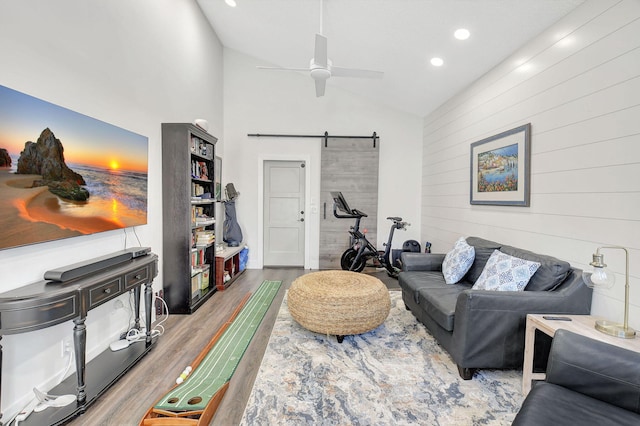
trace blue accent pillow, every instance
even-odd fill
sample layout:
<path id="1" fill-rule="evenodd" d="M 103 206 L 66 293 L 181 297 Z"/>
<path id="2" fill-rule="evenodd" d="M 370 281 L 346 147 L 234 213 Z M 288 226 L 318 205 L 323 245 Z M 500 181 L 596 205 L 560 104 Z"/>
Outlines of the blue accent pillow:
<path id="1" fill-rule="evenodd" d="M 475 249 L 467 243 L 464 237 L 460 237 L 456 242 L 453 249 L 445 255 L 445 256 L 442 266 L 443 275 L 447 284 L 454 284 L 460 281 L 471 267 L 475 258 Z"/>
<path id="2" fill-rule="evenodd" d="M 539 262 L 530 261 L 505 254 L 498 250 L 494 250 L 486 264 L 484 270 L 471 289 L 478 290 L 515 291 L 523 291 L 531 278 L 540 266 Z"/>

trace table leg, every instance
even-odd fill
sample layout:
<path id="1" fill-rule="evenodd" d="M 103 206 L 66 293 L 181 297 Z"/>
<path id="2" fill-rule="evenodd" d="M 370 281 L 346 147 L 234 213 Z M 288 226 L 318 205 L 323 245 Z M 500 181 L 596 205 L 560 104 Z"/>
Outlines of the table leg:
<path id="1" fill-rule="evenodd" d="M 141 290 L 141 286 L 136 286 L 134 289 L 135 321 L 135 329 L 140 330 L 140 306 Z"/>
<path id="2" fill-rule="evenodd" d="M 2 374 L 2 346 L 0 343 L 0 402 L 1 400 L 1 392 Z M 3 424 L 2 419 L 2 415 L 1 406 L 0 409 L 0 425 L 2 425 Z M 1 344 L 2 335 L 0 335 L 0 342 Z"/>
<path id="3" fill-rule="evenodd" d="M 74 324 L 73 334 L 74 342 L 74 347 L 77 381 L 77 401 L 82 404 L 86 401 L 85 369 L 86 345 L 86 331 L 85 318 L 78 318 L 73 320 Z"/>
<path id="4" fill-rule="evenodd" d="M 523 373 L 522 392 L 525 397 L 531 389 L 533 369 L 533 362 L 535 343 L 535 334 L 536 328 L 528 318 L 526 322 L 525 339 L 524 361 L 523 366 Z"/>
<path id="5" fill-rule="evenodd" d="M 151 328 L 152 322 L 151 324 L 152 306 L 152 283 L 148 281 L 145 285 L 145 310 L 146 332 L 146 344 L 148 345 L 152 342 L 151 333 Z"/>

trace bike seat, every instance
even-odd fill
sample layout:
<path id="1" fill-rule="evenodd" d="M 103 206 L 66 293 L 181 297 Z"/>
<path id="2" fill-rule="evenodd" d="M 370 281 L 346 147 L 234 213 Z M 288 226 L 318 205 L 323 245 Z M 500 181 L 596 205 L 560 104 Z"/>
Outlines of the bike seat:
<path id="1" fill-rule="evenodd" d="M 402 220 L 402 218 L 400 217 L 387 217 L 388 220 L 391 220 L 395 222 L 401 222 Z"/>

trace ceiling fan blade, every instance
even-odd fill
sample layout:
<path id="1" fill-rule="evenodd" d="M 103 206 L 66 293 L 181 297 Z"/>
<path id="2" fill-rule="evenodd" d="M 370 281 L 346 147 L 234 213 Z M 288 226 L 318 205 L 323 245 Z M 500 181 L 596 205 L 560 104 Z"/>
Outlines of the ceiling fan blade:
<path id="1" fill-rule="evenodd" d="M 331 76 L 342 77 L 367 78 L 383 78 L 384 74 L 383 72 L 370 70 L 359 69 L 347 68 L 332 66 L 331 69 Z"/>
<path id="2" fill-rule="evenodd" d="M 293 68 L 277 67 L 257 66 L 255 68 L 269 70 L 289 71 L 299 71 L 308 72 L 310 68 Z"/>
<path id="3" fill-rule="evenodd" d="M 325 95 L 326 80 L 315 80 L 316 96 L 317 97 L 321 97 Z"/>
<path id="4" fill-rule="evenodd" d="M 316 34 L 315 41 L 314 56 L 313 60 L 316 65 L 326 68 L 328 63 L 327 56 L 327 38 L 320 34 Z"/>

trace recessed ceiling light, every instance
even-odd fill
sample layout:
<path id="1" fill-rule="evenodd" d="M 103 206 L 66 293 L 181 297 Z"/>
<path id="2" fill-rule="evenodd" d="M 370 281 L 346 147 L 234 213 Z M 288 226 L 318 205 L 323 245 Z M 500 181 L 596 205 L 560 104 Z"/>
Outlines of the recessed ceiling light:
<path id="1" fill-rule="evenodd" d="M 454 37 L 459 40 L 465 40 L 469 38 L 470 34 L 469 30 L 468 30 L 464 28 L 460 28 L 454 32 Z"/>
<path id="2" fill-rule="evenodd" d="M 438 67 L 443 65 L 444 63 L 443 59 L 442 59 L 438 57 L 435 57 L 431 59 L 430 62 L 432 65 Z"/>
<path id="3" fill-rule="evenodd" d="M 225 2 L 228 6 L 232 7 L 236 7 L 236 5 L 237 5 L 235 0 L 225 0 Z"/>

